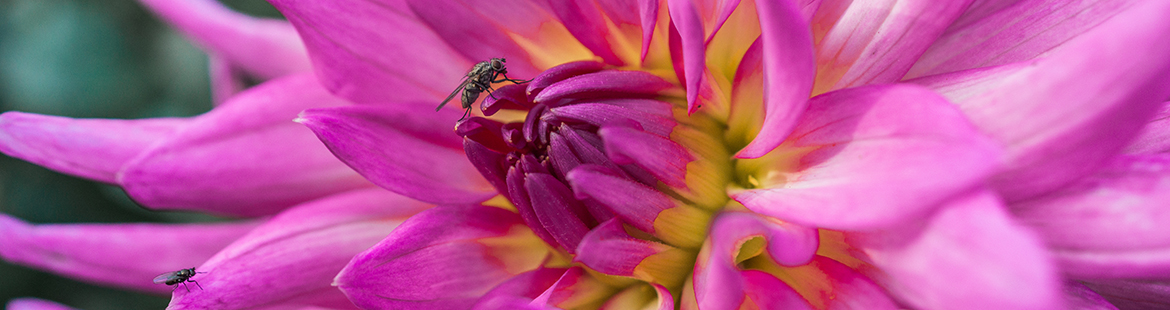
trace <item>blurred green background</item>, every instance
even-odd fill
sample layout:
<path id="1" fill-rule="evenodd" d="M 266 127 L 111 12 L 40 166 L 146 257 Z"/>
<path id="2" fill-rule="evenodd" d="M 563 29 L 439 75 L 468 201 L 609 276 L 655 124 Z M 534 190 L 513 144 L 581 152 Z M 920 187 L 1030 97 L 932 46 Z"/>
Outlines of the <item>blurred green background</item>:
<path id="1" fill-rule="evenodd" d="M 207 55 L 133 0 L 0 0 L 0 109 L 85 118 L 139 118 L 195 115 L 211 109 Z M 205 215 L 148 211 L 136 205 L 117 187 L 63 175 L 20 160 L 0 155 L 0 211 L 34 223 L 119 222 L 180 222 L 216 220 Z M 0 306 L 18 297 L 34 297 L 53 301 L 81 309 L 164 309 L 170 296 L 147 295 L 88 284 L 0 261 Z M 256 16 L 280 17 L 279 13 L 263 0 L 221 0 L 231 8 Z"/>

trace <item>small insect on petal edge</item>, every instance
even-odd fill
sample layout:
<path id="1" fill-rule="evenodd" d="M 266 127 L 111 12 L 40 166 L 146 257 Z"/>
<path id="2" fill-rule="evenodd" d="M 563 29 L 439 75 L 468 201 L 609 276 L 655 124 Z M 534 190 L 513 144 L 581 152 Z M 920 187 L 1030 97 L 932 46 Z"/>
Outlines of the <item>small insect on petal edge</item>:
<path id="1" fill-rule="evenodd" d="M 179 283 L 182 283 L 189 293 L 190 291 L 188 286 L 187 288 L 186 282 L 191 282 L 196 284 L 201 290 L 203 289 L 199 283 L 191 278 L 196 274 L 201 274 L 207 272 L 196 272 L 194 267 L 187 269 L 183 269 L 176 271 L 166 273 L 159 275 L 153 279 L 153 283 L 160 284 L 173 285 L 174 287 L 172 291 L 177 288 Z"/>
<path id="2" fill-rule="evenodd" d="M 446 99 L 445 98 L 435 110 L 438 111 L 463 90 L 461 100 L 462 106 L 466 111 L 460 121 L 470 116 L 472 106 L 483 91 L 488 91 L 490 96 L 494 90 L 491 86 L 492 83 L 509 82 L 520 84 L 528 82 L 528 80 L 518 80 L 507 77 L 507 71 L 505 66 L 506 60 L 503 58 L 493 58 L 489 60 L 477 63 L 468 73 L 453 92 Z"/>

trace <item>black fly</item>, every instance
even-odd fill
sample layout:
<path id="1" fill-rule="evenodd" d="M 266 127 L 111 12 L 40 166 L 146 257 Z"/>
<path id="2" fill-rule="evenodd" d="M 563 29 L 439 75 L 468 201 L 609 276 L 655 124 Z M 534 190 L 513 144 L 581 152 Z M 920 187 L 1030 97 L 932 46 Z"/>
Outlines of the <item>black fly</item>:
<path id="1" fill-rule="evenodd" d="M 489 60 L 477 63 L 468 73 L 458 86 L 438 107 L 435 111 L 438 111 L 457 94 L 462 90 L 462 108 L 466 109 L 464 116 L 459 120 L 462 120 L 471 114 L 471 106 L 483 91 L 488 91 L 490 96 L 492 90 L 491 84 L 506 81 L 518 84 L 528 82 L 525 81 L 508 78 L 504 58 L 493 58 Z M 502 78 L 496 79 L 501 76 Z"/>
<path id="2" fill-rule="evenodd" d="M 204 272 L 196 272 L 194 267 L 187 269 L 183 269 L 176 271 L 165 273 L 158 276 L 153 279 L 153 283 L 158 284 L 174 285 L 175 289 L 177 289 L 177 284 L 182 283 L 189 293 L 189 287 L 186 286 L 185 282 L 193 282 L 202 290 L 201 284 L 200 286 L 198 282 L 190 279 L 197 273 L 206 273 Z"/>

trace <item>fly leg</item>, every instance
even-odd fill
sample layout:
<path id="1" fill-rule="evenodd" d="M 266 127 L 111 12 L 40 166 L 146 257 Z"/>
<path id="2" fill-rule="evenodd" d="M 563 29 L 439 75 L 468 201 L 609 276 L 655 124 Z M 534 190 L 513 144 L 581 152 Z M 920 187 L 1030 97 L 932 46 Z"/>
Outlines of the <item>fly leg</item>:
<path id="1" fill-rule="evenodd" d="M 189 280 L 189 282 L 192 282 L 196 284 L 200 289 L 200 290 L 204 290 L 203 289 L 200 284 L 196 281 L 193 280 Z"/>

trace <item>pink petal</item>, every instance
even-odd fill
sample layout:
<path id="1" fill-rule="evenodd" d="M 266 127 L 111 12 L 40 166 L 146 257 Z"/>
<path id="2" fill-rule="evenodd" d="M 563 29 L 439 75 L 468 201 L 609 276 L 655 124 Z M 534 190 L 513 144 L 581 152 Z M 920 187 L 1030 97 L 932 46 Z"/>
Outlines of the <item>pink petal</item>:
<path id="1" fill-rule="evenodd" d="M 573 259 L 596 271 L 607 274 L 633 277 L 637 268 L 642 261 L 650 256 L 674 248 L 657 242 L 638 239 L 630 236 L 625 232 L 621 221 L 610 220 L 590 230 L 584 237 L 577 249 L 577 254 Z"/>
<path id="2" fill-rule="evenodd" d="M 1085 250 L 1051 249 L 1052 254 L 1063 272 L 1071 277 L 1086 279 L 1133 278 L 1165 278 L 1170 277 L 1170 248 L 1163 246 L 1162 247 L 1119 250 Z"/>
<path id="3" fill-rule="evenodd" d="M 604 167 L 596 165 L 582 165 L 566 174 L 565 178 L 570 184 L 578 199 L 592 199 L 607 207 L 625 223 L 651 234 L 655 233 L 655 222 L 661 212 L 675 207 L 679 204 L 666 195 L 653 188 L 624 177 L 612 175 Z"/>
<path id="4" fill-rule="evenodd" d="M 1101 0 L 1081 1 L 1059 0 L 1030 0 L 1026 1 L 977 1 L 962 19 L 958 21 L 932 45 L 908 73 L 910 78 L 982 67 L 995 66 L 1033 59 L 1056 51 L 1072 39 L 1087 32 L 1118 13 L 1130 8 L 1137 1 L 1127 0 Z"/>
<path id="5" fill-rule="evenodd" d="M 70 310 L 75 309 L 65 305 L 56 303 L 51 301 L 33 298 L 17 298 L 9 301 L 5 309 L 8 310 Z"/>
<path id="6" fill-rule="evenodd" d="M 752 302 L 761 309 L 774 309 L 813 310 L 812 306 L 787 284 L 767 273 L 753 270 L 748 270 L 741 273 L 745 288 L 745 293 Z"/>
<path id="7" fill-rule="evenodd" d="M 286 22 L 278 20 L 254 18 L 234 11 L 213 0 L 188 0 L 184 1 L 162 0 L 138 0 L 143 4 L 205 49 L 211 54 L 224 58 L 232 64 L 239 66 L 248 72 L 265 79 L 270 79 L 289 74 L 311 70 L 305 48 L 293 27 Z"/>
<path id="8" fill-rule="evenodd" d="M 1144 154 L 1165 153 L 1170 151 L 1170 101 L 1162 103 L 1161 107 L 1155 116 L 1153 120 L 1146 124 L 1139 134 L 1125 147 L 1124 152 L 1130 154 Z"/>
<path id="9" fill-rule="evenodd" d="M 79 119 L 14 112 L 0 113 L 0 152 L 13 157 L 20 158 L 56 171 L 108 183 L 114 183 L 116 173 L 129 161 L 152 145 L 161 141 L 189 122 L 181 119 L 153 119 L 131 120 L 96 119 Z"/>
<path id="10" fill-rule="evenodd" d="M 995 169 L 1000 155 L 997 146 L 977 133 L 954 106 L 929 90 L 909 85 L 892 85 L 855 88 L 832 92 L 812 99 L 808 110 L 790 139 L 793 148 L 816 148 L 800 158 L 796 171 L 784 171 L 790 177 L 774 187 L 741 191 L 730 196 L 752 210 L 773 217 L 824 228 L 858 230 L 877 228 L 924 216 L 946 199 L 982 184 Z"/>
<path id="11" fill-rule="evenodd" d="M 1073 250 L 1124 250 L 1145 248 L 1170 247 L 1170 209 L 1166 209 L 1166 202 L 1170 200 L 1170 154 L 1138 156 L 1134 155 L 1117 157 L 1094 174 L 1047 195 L 1011 205 L 1014 215 L 1023 223 L 1039 233 L 1049 246 Z"/>
<path id="12" fill-rule="evenodd" d="M 796 5 L 789 1 L 760 1 L 757 8 L 760 21 L 764 76 L 764 105 L 765 113 L 763 125 L 755 139 L 735 155 L 736 158 L 758 158 L 769 152 L 777 146 L 792 132 L 801 116 L 807 107 L 816 72 L 816 66 L 811 34 L 806 19 Z"/>
<path id="13" fill-rule="evenodd" d="M 386 189 L 420 200 L 439 204 L 448 203 L 474 203 L 483 201 L 497 194 L 495 189 L 481 176 L 467 158 L 463 149 L 461 139 L 451 131 L 453 121 L 457 119 L 460 112 L 450 109 L 437 112 L 426 106 L 396 104 L 377 106 L 355 106 L 305 111 L 298 120 L 311 129 L 337 157 L 371 181 Z"/>
<path id="14" fill-rule="evenodd" d="M 485 6 L 483 3 L 445 0 L 407 0 L 411 10 L 421 22 L 430 28 L 450 46 L 468 59 L 479 61 L 502 57 L 507 59 L 507 69 L 513 78 L 519 77 L 523 79 L 530 78 L 540 72 L 533 64 L 528 53 L 509 36 L 506 30 L 492 23 L 490 18 L 477 13 L 475 7 Z"/>
<path id="15" fill-rule="evenodd" d="M 169 293 L 173 288 L 152 283 L 151 279 L 163 273 L 196 266 L 230 243 L 258 225 L 254 222 L 246 222 L 226 224 L 46 224 L 32 225 L 0 213 L 0 256 L 7 262 L 44 270 L 83 281 L 155 293 Z"/>
<path id="16" fill-rule="evenodd" d="M 332 279 L 354 256 L 380 241 L 408 217 L 431 206 L 376 188 L 371 188 L 343 193 L 303 204 L 281 213 L 227 247 L 196 269 L 200 272 L 206 272 L 195 277 L 204 290 L 176 290 L 168 309 L 242 309 L 286 303 L 292 305 L 312 305 L 322 307 L 353 308 L 341 291 L 331 286 Z"/>
<path id="17" fill-rule="evenodd" d="M 209 70 L 212 102 L 217 106 L 247 88 L 246 81 L 247 77 L 244 72 L 225 58 L 213 55 L 209 55 Z"/>
<path id="18" fill-rule="evenodd" d="M 560 21 L 577 40 L 608 65 L 621 66 L 626 65 L 615 53 L 607 37 L 608 32 L 607 22 L 598 8 L 591 1 L 581 0 L 567 0 L 563 1 L 548 1 L 552 11 L 560 20 Z"/>
<path id="19" fill-rule="evenodd" d="M 919 58 L 972 1 L 968 0 L 942 2 L 927 0 L 911 1 L 883 1 L 875 3 L 855 3 L 849 6 L 819 42 L 817 47 L 818 57 L 818 79 L 813 93 L 822 93 L 827 91 L 870 84 L 892 83 L 902 79 Z"/>
<path id="20" fill-rule="evenodd" d="M 441 309 L 468 308 L 493 287 L 511 277 L 535 268 L 547 254 L 542 242 L 530 233 L 516 214 L 499 208 L 478 206 L 461 207 L 440 207 L 425 211 L 409 219 L 384 240 L 368 250 L 356 256 L 338 275 L 334 283 L 359 307 L 367 309 Z M 543 246 L 538 249 L 524 246 L 533 242 Z"/>
<path id="21" fill-rule="evenodd" d="M 1110 303 L 1103 297 L 1079 282 L 1066 280 L 1064 284 L 1064 299 L 1066 308 L 1070 310 L 1118 310 L 1118 308 Z"/>
<path id="22" fill-rule="evenodd" d="M 920 227 L 915 225 L 871 234 L 872 239 L 862 242 L 862 247 L 882 273 L 888 275 L 874 278 L 906 304 L 924 309 L 1054 309 L 1060 305 L 1058 275 L 1048 259 L 1041 241 L 1027 230 L 1014 224 L 996 197 L 990 191 L 979 190 L 947 202 L 933 218 Z"/>
<path id="23" fill-rule="evenodd" d="M 1170 54 L 1170 40 L 1165 39 L 1170 23 L 1163 13 L 1170 10 L 1170 1 L 1150 1 L 1135 6 L 1100 25 L 1093 30 L 1062 46 L 1060 50 L 999 81 L 1000 85 L 979 96 L 958 104 L 981 131 L 1008 147 L 1006 170 L 993 178 L 993 185 L 1009 201 L 1018 200 L 1055 189 L 1071 181 L 1089 174 L 1125 146 L 1170 94 L 1170 58 L 1163 56 Z"/>
<path id="24" fill-rule="evenodd" d="M 621 95 L 625 97 L 651 97 L 656 96 L 661 92 L 673 86 L 660 77 L 644 71 L 631 71 L 607 70 L 598 72 L 582 74 L 558 81 L 548 86 L 535 95 L 532 101 L 538 103 L 555 103 L 559 100 L 566 98 L 596 97 L 603 95 Z M 565 73 L 589 70 L 587 63 L 567 69 Z M 528 89 L 531 92 L 537 90 L 535 84 Z M 551 74 L 550 79 L 558 77 Z"/>
<path id="25" fill-rule="evenodd" d="M 681 57 L 685 82 L 684 87 L 687 91 L 687 99 L 688 113 L 692 113 L 699 108 L 697 101 L 706 68 L 706 49 L 703 25 L 700 19 L 698 10 L 693 2 L 684 0 L 667 0 L 668 10 L 670 14 L 672 23 L 677 30 L 681 40 L 681 54 L 672 55 L 672 57 Z"/>
<path id="26" fill-rule="evenodd" d="M 482 310 L 491 309 L 509 309 L 505 304 L 515 305 L 515 302 L 520 301 L 525 305 L 541 294 L 560 279 L 568 269 L 562 268 L 540 268 L 519 274 L 499 284 L 480 298 L 472 309 Z"/>
<path id="27" fill-rule="evenodd" d="M 685 188 L 686 166 L 696 158 L 685 148 L 667 138 L 622 126 L 602 127 L 597 133 L 602 137 L 607 155 L 611 159 L 618 164 L 635 164 L 650 173 L 656 178 L 669 186 Z"/>
<path id="28" fill-rule="evenodd" d="M 746 287 L 754 284 L 745 282 L 744 277 L 737 268 L 736 258 L 742 244 L 752 238 L 763 237 L 767 243 L 767 250 L 779 265 L 790 266 L 805 264 L 813 258 L 819 243 L 816 229 L 768 220 L 751 213 L 741 213 L 727 212 L 719 215 L 714 221 L 708 239 L 699 255 L 699 260 L 695 266 L 693 278 L 696 298 L 700 309 L 735 309 L 744 302 Z M 773 286 L 769 289 L 779 289 Z"/>
<path id="29" fill-rule="evenodd" d="M 1087 287 L 1098 293 L 1111 303 L 1121 309 L 1148 310 L 1167 309 L 1170 305 L 1170 283 L 1163 280 L 1155 281 L 1131 280 L 1094 280 L 1092 281 L 1083 281 Z"/>
<path id="30" fill-rule="evenodd" d="M 380 0 L 352 2 L 274 0 L 270 1 L 296 28 L 307 48 L 315 70 L 325 87 L 338 96 L 360 103 L 427 101 L 432 106 L 454 89 L 477 60 L 466 59 L 423 23 L 415 19 L 405 1 Z"/>
<path id="31" fill-rule="evenodd" d="M 656 0 L 639 0 L 638 5 L 640 16 L 642 32 L 642 41 L 641 60 L 645 61 L 649 51 L 651 42 L 657 22 L 660 1 Z"/>
<path id="32" fill-rule="evenodd" d="M 244 92 L 210 112 L 195 118 L 182 130 L 147 150 L 125 165 L 116 179 L 131 197 L 143 205 L 156 209 L 190 209 L 235 216 L 256 216 L 272 214 L 295 204 L 352 189 L 371 185 L 327 151 L 310 131 L 291 121 L 305 108 L 342 105 L 346 103 L 326 92 L 311 75 L 297 75 L 270 81 Z"/>

